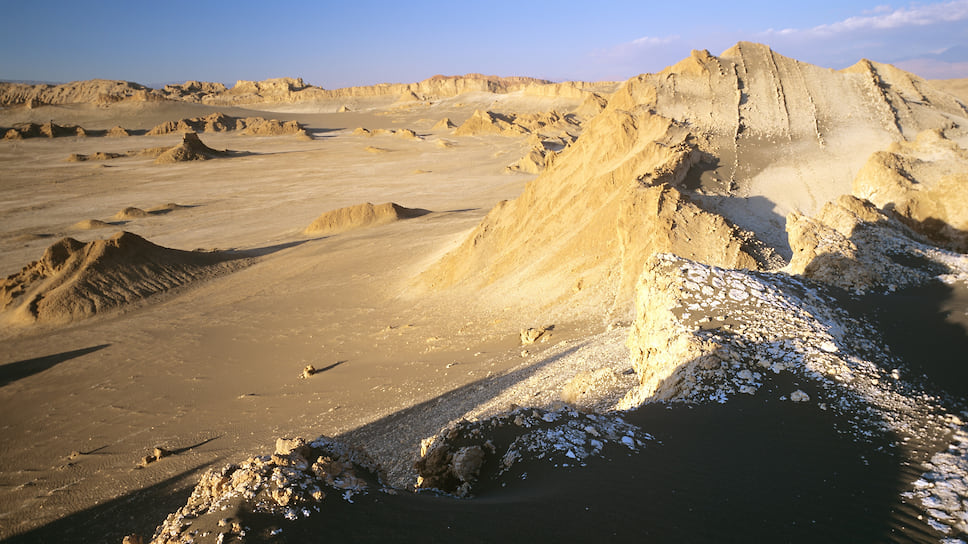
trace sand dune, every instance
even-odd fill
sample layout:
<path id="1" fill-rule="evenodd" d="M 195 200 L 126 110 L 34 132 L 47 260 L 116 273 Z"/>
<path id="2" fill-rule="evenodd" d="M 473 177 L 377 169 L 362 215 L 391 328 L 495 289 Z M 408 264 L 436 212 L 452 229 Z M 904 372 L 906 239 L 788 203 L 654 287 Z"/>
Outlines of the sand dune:
<path id="1" fill-rule="evenodd" d="M 325 235 L 334 234 L 360 228 L 390 223 L 395 221 L 417 217 L 430 213 L 428 210 L 406 208 L 394 203 L 387 203 L 376 205 L 368 203 L 334 210 L 324 213 L 316 219 L 304 230 L 304 234 L 321 234 Z"/>
<path id="2" fill-rule="evenodd" d="M 25 267 L 22 271 L 7 278 L 0 286 L 2 309 L 8 319 L 18 323 L 33 322 L 66 322 L 93 316 L 236 268 L 244 263 L 239 257 L 220 253 L 189 252 L 160 247 L 130 232 L 121 232 L 108 239 L 84 243 L 68 237 L 49 247 L 41 259 Z"/>

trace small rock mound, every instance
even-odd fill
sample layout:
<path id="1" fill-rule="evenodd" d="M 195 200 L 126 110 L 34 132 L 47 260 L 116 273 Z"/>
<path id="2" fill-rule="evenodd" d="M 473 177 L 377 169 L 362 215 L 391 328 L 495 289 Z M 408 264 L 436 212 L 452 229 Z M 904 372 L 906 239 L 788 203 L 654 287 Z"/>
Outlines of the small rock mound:
<path id="1" fill-rule="evenodd" d="M 106 136 L 111 137 L 126 137 L 130 136 L 130 132 L 125 129 L 122 126 L 118 125 L 113 127 L 107 131 Z"/>
<path id="2" fill-rule="evenodd" d="M 0 282 L 0 311 L 20 322 L 65 322 L 87 317 L 132 303 L 169 290 L 243 266 L 245 261 L 234 256 L 217 253 L 181 251 L 158 246 L 132 233 L 122 231 L 111 238 L 84 243 L 72 238 L 65 238 L 49 247 L 41 258 Z"/>
<path id="3" fill-rule="evenodd" d="M 189 132 L 184 134 L 182 143 L 169 149 L 158 155 L 154 162 L 160 164 L 201 160 L 205 160 L 227 156 L 226 151 L 218 151 L 207 146 L 202 142 L 197 134 L 193 132 Z"/>
<path id="4" fill-rule="evenodd" d="M 101 152 L 97 152 L 90 155 L 74 153 L 69 156 L 65 161 L 69 162 L 104 161 L 127 156 L 122 153 Z"/>
<path id="5" fill-rule="evenodd" d="M 120 220 L 128 220 L 146 217 L 149 215 L 148 212 L 136 207 L 126 207 L 118 212 L 114 217 L 115 219 Z"/>
<path id="6" fill-rule="evenodd" d="M 487 485 L 495 486 L 512 471 L 518 478 L 530 463 L 541 462 L 564 466 L 583 466 L 587 460 L 619 446 L 626 451 L 636 451 L 653 438 L 615 416 L 587 414 L 566 408 L 551 411 L 527 408 L 519 408 L 506 414 L 478 421 L 462 420 L 443 429 L 436 435 L 422 441 L 420 458 L 415 464 L 417 475 L 416 489 L 431 489 L 461 497 L 470 496 L 474 491 Z"/>
<path id="7" fill-rule="evenodd" d="M 359 205 L 337 209 L 325 213 L 320 216 L 304 230 L 304 234 L 334 234 L 354 229 L 384 224 L 399 220 L 417 217 L 430 213 L 428 210 L 406 208 L 394 203 L 387 203 L 376 205 L 365 203 Z"/>
<path id="8" fill-rule="evenodd" d="M 449 118 L 445 117 L 437 122 L 433 127 L 433 129 L 440 130 L 447 130 L 455 128 L 455 125 Z"/>
<path id="9" fill-rule="evenodd" d="M 184 506 L 172 514 L 156 530 L 151 544 L 170 544 L 195 541 L 204 531 L 215 536 L 215 542 L 241 541 L 245 534 L 242 525 L 225 523 L 227 512 L 241 510 L 277 516 L 292 520 L 308 516 L 326 501 L 342 500 L 352 504 L 354 495 L 362 495 L 381 487 L 382 472 L 378 465 L 362 451 L 321 436 L 308 444 L 303 438 L 279 438 L 273 455 L 251 458 L 239 464 L 232 464 L 205 473 Z"/>
<path id="10" fill-rule="evenodd" d="M 455 130 L 454 134 L 458 136 L 467 136 L 493 134 L 505 136 L 515 136 L 528 134 L 530 131 L 526 128 L 515 123 L 513 117 L 508 116 L 488 111 L 480 110 L 476 110 L 473 115 L 469 118 Z"/>

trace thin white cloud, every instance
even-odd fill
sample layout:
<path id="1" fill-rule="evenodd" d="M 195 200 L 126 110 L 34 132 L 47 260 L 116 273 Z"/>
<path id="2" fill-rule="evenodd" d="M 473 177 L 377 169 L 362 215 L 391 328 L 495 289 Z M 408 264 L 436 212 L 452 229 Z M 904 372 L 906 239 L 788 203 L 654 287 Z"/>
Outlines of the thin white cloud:
<path id="1" fill-rule="evenodd" d="M 924 26 L 968 20 L 968 0 L 954 0 L 949 2 L 926 4 L 915 4 L 897 9 L 885 9 L 887 6 L 877 6 L 871 14 L 851 17 L 837 22 L 821 25 L 808 29 L 799 29 L 767 30 L 765 34 L 782 36 L 805 35 L 817 35 L 826 36 L 868 30 L 888 30 L 909 27 Z"/>
<path id="2" fill-rule="evenodd" d="M 640 47 L 645 46 L 660 46 L 669 44 L 679 39 L 679 35 L 672 35 L 674 36 L 658 37 L 647 36 L 636 39 L 625 45 Z"/>

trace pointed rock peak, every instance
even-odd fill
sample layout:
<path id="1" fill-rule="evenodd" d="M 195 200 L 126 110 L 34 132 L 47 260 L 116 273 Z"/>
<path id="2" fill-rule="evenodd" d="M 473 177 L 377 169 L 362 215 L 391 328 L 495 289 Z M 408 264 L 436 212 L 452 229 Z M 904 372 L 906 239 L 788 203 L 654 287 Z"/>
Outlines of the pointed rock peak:
<path id="1" fill-rule="evenodd" d="M 733 59 L 742 57 L 748 54 L 760 54 L 773 53 L 773 50 L 767 45 L 755 42 L 744 41 L 740 41 L 722 53 L 719 57 L 724 58 Z"/>

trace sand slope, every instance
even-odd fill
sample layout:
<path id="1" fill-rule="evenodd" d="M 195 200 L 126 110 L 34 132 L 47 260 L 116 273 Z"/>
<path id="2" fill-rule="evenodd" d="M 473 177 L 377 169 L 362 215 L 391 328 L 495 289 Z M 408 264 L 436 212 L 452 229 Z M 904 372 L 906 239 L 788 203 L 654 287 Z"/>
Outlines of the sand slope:
<path id="1" fill-rule="evenodd" d="M 220 253 L 189 252 L 160 247 L 130 232 L 121 232 L 108 239 L 83 243 L 71 238 L 66 238 L 49 247 L 41 259 L 26 266 L 22 271 L 7 278 L 0 285 L 0 307 L 8 320 L 16 322 L 65 322 L 95 315 L 235 268 L 243 264 L 239 257 Z"/>

